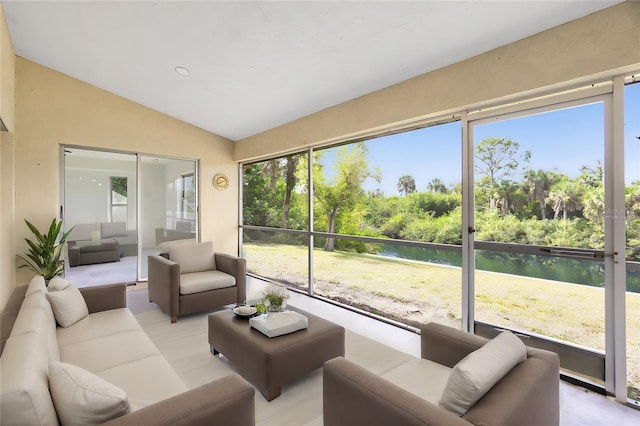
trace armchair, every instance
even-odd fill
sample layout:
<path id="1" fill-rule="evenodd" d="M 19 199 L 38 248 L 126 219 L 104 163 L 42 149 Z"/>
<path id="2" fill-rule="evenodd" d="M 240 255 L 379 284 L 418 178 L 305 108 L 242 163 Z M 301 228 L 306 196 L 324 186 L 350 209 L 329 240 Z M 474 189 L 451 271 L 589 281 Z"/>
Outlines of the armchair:
<path id="1" fill-rule="evenodd" d="M 463 414 L 443 408 L 441 397 L 455 366 L 463 361 L 470 354 L 488 343 L 487 339 L 434 323 L 429 323 L 421 329 L 421 359 L 408 362 L 380 376 L 342 357 L 325 362 L 323 370 L 323 402 L 324 424 L 330 426 L 364 424 L 373 426 L 392 424 L 415 425 L 559 425 L 559 357 L 555 353 L 539 349 L 525 348 L 526 358 L 509 371 Z M 483 369 L 501 357 L 494 355 L 491 361 L 479 366 Z M 481 372 L 470 377 L 481 377 L 485 375 Z"/>
<path id="2" fill-rule="evenodd" d="M 172 323 L 176 322 L 178 316 L 217 308 L 230 304 L 244 302 L 246 298 L 246 259 L 219 253 L 214 253 L 212 242 L 199 243 L 178 245 L 170 248 L 168 258 L 154 255 L 148 257 L 148 290 L 150 302 L 155 302 L 163 312 L 169 315 Z"/>

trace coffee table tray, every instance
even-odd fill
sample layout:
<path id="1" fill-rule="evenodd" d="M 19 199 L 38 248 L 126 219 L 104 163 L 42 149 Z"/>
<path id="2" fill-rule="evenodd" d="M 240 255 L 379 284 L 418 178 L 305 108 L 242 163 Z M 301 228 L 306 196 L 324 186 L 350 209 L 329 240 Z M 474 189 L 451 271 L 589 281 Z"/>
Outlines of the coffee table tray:
<path id="1" fill-rule="evenodd" d="M 283 312 L 270 313 L 248 319 L 251 326 L 266 336 L 271 338 L 295 332 L 304 329 L 308 328 L 308 318 L 305 316 L 299 313 L 291 311 L 287 311 Z"/>

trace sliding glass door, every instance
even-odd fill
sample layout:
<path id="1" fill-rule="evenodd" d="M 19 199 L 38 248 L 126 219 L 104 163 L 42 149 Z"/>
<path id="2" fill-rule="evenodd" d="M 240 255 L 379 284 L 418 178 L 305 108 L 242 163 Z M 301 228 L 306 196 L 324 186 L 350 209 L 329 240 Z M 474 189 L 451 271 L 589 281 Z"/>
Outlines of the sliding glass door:
<path id="1" fill-rule="evenodd" d="M 139 280 L 146 280 L 148 276 L 147 261 L 148 256 L 167 252 L 172 245 L 196 241 L 198 219 L 197 188 L 197 162 L 193 160 L 174 159 L 150 156 L 140 155 L 138 164 L 140 188 L 139 199 L 140 248 L 139 265 Z"/>
<path id="2" fill-rule="evenodd" d="M 66 147 L 62 147 L 61 153 L 64 176 L 61 186 L 64 203 L 61 207 L 65 230 L 73 229 L 69 239 L 65 262 L 65 276 L 77 286 L 89 286 L 121 282 L 132 283 L 147 279 L 147 256 L 167 252 L 171 245 L 196 240 L 198 225 L 197 180 L 197 161 Z"/>
<path id="3" fill-rule="evenodd" d="M 623 190 L 604 183 L 615 180 L 612 143 L 608 131 L 608 111 L 611 107 L 611 95 L 600 96 L 522 111 L 511 112 L 471 121 L 470 140 L 473 144 L 473 215 L 470 233 L 473 250 L 472 289 L 473 327 L 476 333 L 491 338 L 504 328 L 518 333 L 532 346 L 552 350 L 560 354 L 563 374 L 612 389 L 613 360 L 606 354 L 611 349 L 613 324 L 614 276 L 613 249 L 614 224 L 606 213 L 614 211 L 613 192 Z"/>
<path id="4" fill-rule="evenodd" d="M 64 166 L 62 215 L 65 230 L 73 229 L 68 239 L 68 245 L 65 262 L 65 276 L 77 286 L 92 286 L 120 282 L 135 283 L 137 279 L 137 188 L 136 155 L 84 149 L 64 146 L 62 154 Z"/>

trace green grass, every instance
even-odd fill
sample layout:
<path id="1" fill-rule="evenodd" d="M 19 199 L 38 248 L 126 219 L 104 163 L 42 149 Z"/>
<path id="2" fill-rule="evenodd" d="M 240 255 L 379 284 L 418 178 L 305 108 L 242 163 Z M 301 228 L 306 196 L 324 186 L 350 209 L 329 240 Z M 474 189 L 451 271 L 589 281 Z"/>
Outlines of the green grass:
<path id="1" fill-rule="evenodd" d="M 475 320 L 522 330 L 534 332 L 604 351 L 605 341 L 604 320 L 605 316 L 604 289 L 541 279 L 481 271 L 475 273 Z M 314 283 L 335 287 L 339 298 L 362 304 L 362 295 L 381 295 L 392 301 L 423 304 L 430 307 L 434 321 L 459 325 L 461 320 L 462 270 L 457 267 L 362 254 L 341 252 L 326 252 L 320 249 L 314 249 Z M 307 248 L 299 246 L 251 243 L 243 246 L 249 271 L 274 280 L 303 288 L 307 288 Z M 628 378 L 635 388 L 640 388 L 640 294 L 627 293 L 627 338 Z M 371 306 L 371 310 L 383 316 L 394 317 L 379 306 Z"/>

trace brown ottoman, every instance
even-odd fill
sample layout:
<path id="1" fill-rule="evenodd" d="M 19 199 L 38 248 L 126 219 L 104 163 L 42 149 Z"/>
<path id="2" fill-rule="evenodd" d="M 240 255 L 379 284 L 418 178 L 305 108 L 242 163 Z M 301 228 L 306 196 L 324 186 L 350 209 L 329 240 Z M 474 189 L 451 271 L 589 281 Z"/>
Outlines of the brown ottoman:
<path id="1" fill-rule="evenodd" d="M 344 328 L 336 324 L 305 312 L 300 312 L 308 318 L 308 328 L 286 335 L 270 338 L 250 327 L 248 319 L 236 317 L 230 309 L 210 314 L 208 318 L 208 339 L 213 355 L 221 353 L 232 362 L 243 377 L 254 384 L 268 402 L 280 395 L 282 386 L 322 366 L 328 360 L 345 354 L 345 335 Z"/>

